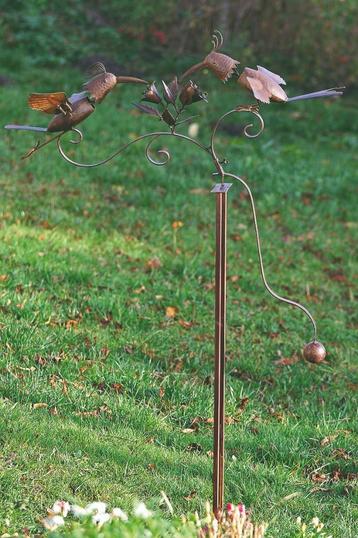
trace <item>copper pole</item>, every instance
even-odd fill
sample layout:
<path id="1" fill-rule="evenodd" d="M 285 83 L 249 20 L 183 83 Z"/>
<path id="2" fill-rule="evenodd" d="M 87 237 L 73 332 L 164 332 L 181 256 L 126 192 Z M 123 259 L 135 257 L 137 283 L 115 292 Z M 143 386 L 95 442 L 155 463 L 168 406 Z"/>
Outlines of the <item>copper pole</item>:
<path id="1" fill-rule="evenodd" d="M 212 190 L 216 195 L 216 260 L 215 283 L 215 368 L 214 391 L 214 453 L 213 476 L 213 511 L 216 517 L 220 517 L 223 509 L 224 497 L 224 436 L 225 414 L 225 348 L 226 326 L 226 265 L 227 243 L 227 193 L 231 184 L 220 183 L 214 186 Z"/>

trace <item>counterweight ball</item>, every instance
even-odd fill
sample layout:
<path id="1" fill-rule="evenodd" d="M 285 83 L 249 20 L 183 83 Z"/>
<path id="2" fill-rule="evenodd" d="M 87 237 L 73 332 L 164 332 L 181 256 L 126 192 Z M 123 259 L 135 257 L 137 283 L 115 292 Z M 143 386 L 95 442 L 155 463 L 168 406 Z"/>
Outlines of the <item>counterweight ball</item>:
<path id="1" fill-rule="evenodd" d="M 305 345 L 303 352 L 304 358 L 308 361 L 312 363 L 316 363 L 316 364 L 320 363 L 325 360 L 326 354 L 326 350 L 322 343 L 315 340 Z"/>

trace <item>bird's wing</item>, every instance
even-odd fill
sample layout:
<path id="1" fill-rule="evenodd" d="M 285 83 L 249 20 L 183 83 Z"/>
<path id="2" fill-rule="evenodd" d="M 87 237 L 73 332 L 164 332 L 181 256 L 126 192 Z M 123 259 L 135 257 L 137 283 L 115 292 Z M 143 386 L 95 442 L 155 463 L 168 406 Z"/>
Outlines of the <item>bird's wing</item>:
<path id="1" fill-rule="evenodd" d="M 256 99 L 257 99 L 262 102 L 269 104 L 270 102 L 270 93 L 261 80 L 248 76 L 247 77 L 247 81 Z"/>
<path id="2" fill-rule="evenodd" d="M 102 97 L 102 85 L 105 80 L 106 74 L 107 73 L 106 68 L 102 62 L 96 62 L 88 68 L 87 73 L 88 71 L 89 78 L 83 85 L 84 90 L 88 92 L 91 96 L 96 102 L 97 99 Z"/>
<path id="3" fill-rule="evenodd" d="M 280 84 L 286 85 L 286 83 L 284 79 L 278 75 L 261 66 L 257 66 L 259 72 L 261 72 L 269 77 L 277 83 Z"/>
<path id="4" fill-rule="evenodd" d="M 67 103 L 68 101 L 65 92 L 55 92 L 53 93 L 34 93 L 29 96 L 28 101 L 30 108 L 37 110 L 42 111 L 49 114 L 53 114 L 58 111 L 58 107 Z"/>
<path id="5" fill-rule="evenodd" d="M 88 68 L 87 72 L 90 78 L 90 79 L 100 74 L 106 73 L 106 68 L 102 62 L 97 62 L 93 64 Z"/>
<path id="6" fill-rule="evenodd" d="M 87 97 L 89 97 L 89 93 L 87 91 L 83 91 L 78 93 L 73 93 L 68 99 L 69 103 L 72 105 L 83 99 Z"/>
<path id="7" fill-rule="evenodd" d="M 105 90 L 107 73 L 105 72 L 100 74 L 99 74 L 87 81 L 83 86 L 84 90 L 87 91 L 94 100 L 95 101 L 102 100 Z"/>

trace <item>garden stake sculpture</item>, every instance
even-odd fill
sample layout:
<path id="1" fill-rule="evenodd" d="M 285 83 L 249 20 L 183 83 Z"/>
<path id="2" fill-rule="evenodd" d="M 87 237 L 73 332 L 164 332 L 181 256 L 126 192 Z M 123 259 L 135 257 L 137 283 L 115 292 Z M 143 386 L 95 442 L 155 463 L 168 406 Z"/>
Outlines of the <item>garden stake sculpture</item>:
<path id="1" fill-rule="evenodd" d="M 92 71 L 92 78 L 86 83 L 83 91 L 66 98 L 65 93 L 32 94 L 29 99 L 30 107 L 54 115 L 48 127 L 44 128 L 7 124 L 6 129 L 14 129 L 60 133 L 43 143 L 38 142 L 23 158 L 28 157 L 51 141 L 56 140 L 59 153 L 70 164 L 83 168 L 93 168 L 107 163 L 138 141 L 146 140 L 145 156 L 153 165 L 163 166 L 170 160 L 170 153 L 162 148 L 156 152 L 162 157 L 159 161 L 151 155 L 152 144 L 160 138 L 171 137 L 187 141 L 195 145 L 210 157 L 215 169 L 214 174 L 219 180 L 211 191 L 216 196 L 216 257 L 215 280 L 215 368 L 214 391 L 214 454 L 213 477 L 213 511 L 219 518 L 223 508 L 224 498 L 224 448 L 226 305 L 227 212 L 228 192 L 232 184 L 225 180 L 239 181 L 248 193 L 252 212 L 260 272 L 266 290 L 276 299 L 300 309 L 312 323 L 313 339 L 304 346 L 303 355 L 309 362 L 320 363 L 325 359 L 326 353 L 324 346 L 317 340 L 317 330 L 315 321 L 308 309 L 299 303 L 279 295 L 268 284 L 265 273 L 253 194 L 247 183 L 239 176 L 225 171 L 226 160 L 218 157 L 215 145 L 216 133 L 223 120 L 232 114 L 249 112 L 258 122 L 258 128 L 254 131 L 252 122 L 244 127 L 244 135 L 248 138 L 257 138 L 264 131 L 264 121 L 259 111 L 259 101 L 266 103 L 273 101 L 285 102 L 322 97 L 341 96 L 343 88 L 335 88 L 289 98 L 280 86 L 285 83 L 281 77 L 258 65 L 257 71 L 246 67 L 239 76 L 237 71 L 239 62 L 219 51 L 224 43 L 220 31 L 215 31 L 212 40 L 213 48 L 203 61 L 191 67 L 180 77 L 175 77 L 168 85 L 162 80 L 160 92 L 155 82 L 148 84 L 141 101 L 134 105 L 142 112 L 157 118 L 167 124 L 167 129 L 144 134 L 123 145 L 104 160 L 89 164 L 78 162 L 70 158 L 63 149 L 62 138 L 68 132 L 74 132 L 78 138 L 69 141 L 74 144 L 80 143 L 84 136 L 75 126 L 91 114 L 95 107 L 118 82 L 146 83 L 146 81 L 132 77 L 122 77 L 107 73 L 103 64 L 96 64 Z M 256 104 L 235 107 L 219 117 L 212 130 L 210 143 L 206 145 L 177 131 L 180 125 L 189 121 L 190 117 L 182 118 L 188 106 L 206 100 L 207 96 L 193 80 L 187 80 L 190 75 L 205 68 L 224 82 L 236 76 L 238 83 L 250 91 L 257 100 Z"/>

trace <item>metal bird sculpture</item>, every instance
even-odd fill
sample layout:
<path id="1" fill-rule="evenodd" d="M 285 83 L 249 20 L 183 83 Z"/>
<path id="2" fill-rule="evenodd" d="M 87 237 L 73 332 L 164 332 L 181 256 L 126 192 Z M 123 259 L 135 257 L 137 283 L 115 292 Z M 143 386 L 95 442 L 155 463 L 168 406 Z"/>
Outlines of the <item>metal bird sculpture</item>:
<path id="1" fill-rule="evenodd" d="M 107 72 L 105 66 L 101 63 L 97 63 L 90 67 L 90 79 L 83 84 L 84 91 L 78 93 L 74 93 L 68 98 L 64 92 L 42 93 L 32 93 L 27 100 L 30 108 L 44 112 L 44 113 L 54 115 L 47 127 L 41 127 L 25 125 L 9 124 L 4 127 L 7 129 L 33 131 L 37 132 L 62 133 L 72 129 L 94 112 L 97 103 L 101 103 L 108 93 L 113 90 L 118 83 L 134 83 L 147 84 L 147 81 L 135 77 L 125 76 L 117 76 L 111 73 Z M 59 135 L 41 144 L 37 143 L 23 158 L 29 157 L 33 153 L 61 135 Z"/>
<path id="2" fill-rule="evenodd" d="M 192 66 L 180 76 L 180 82 L 187 78 L 192 74 L 203 69 L 207 69 L 218 77 L 221 81 L 226 82 L 236 71 L 237 67 L 240 62 L 223 53 L 219 52 L 224 42 L 223 37 L 220 31 L 216 30 L 212 37 L 212 41 L 213 47 L 210 53 L 200 62 Z"/>
<path id="3" fill-rule="evenodd" d="M 318 98 L 339 96 L 342 95 L 344 87 L 337 87 L 292 97 L 288 97 L 286 93 L 281 86 L 287 84 L 282 77 L 261 66 L 257 66 L 257 70 L 245 67 L 238 79 L 239 84 L 253 94 L 258 101 L 269 104 L 271 101 L 278 102 L 291 102 L 301 100 Z"/>

